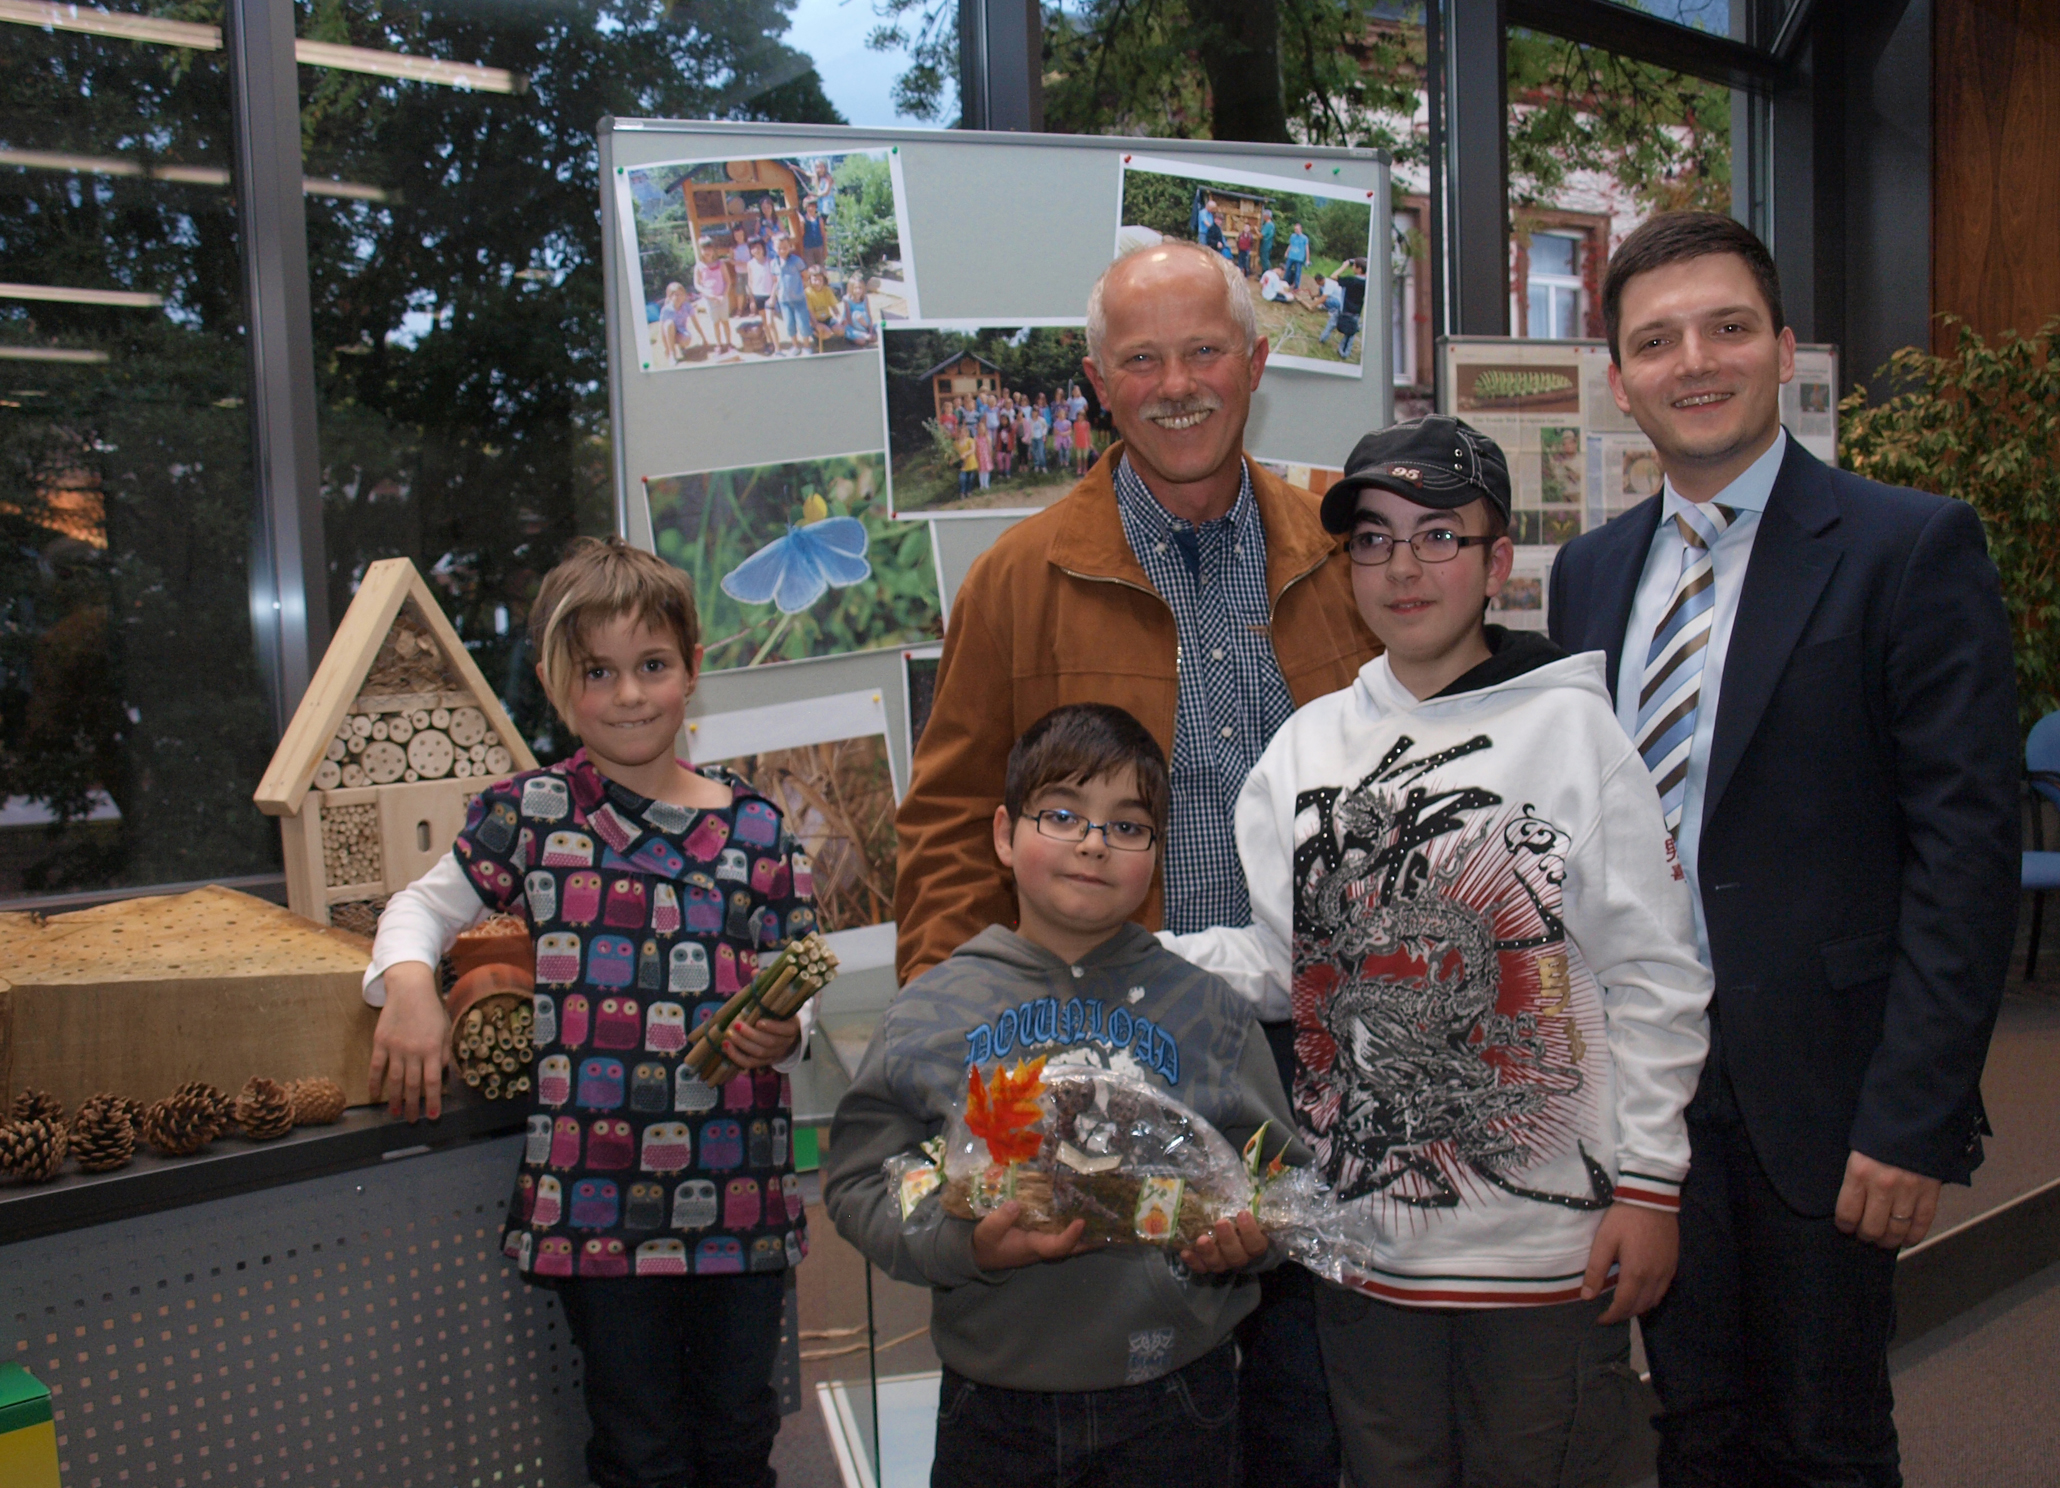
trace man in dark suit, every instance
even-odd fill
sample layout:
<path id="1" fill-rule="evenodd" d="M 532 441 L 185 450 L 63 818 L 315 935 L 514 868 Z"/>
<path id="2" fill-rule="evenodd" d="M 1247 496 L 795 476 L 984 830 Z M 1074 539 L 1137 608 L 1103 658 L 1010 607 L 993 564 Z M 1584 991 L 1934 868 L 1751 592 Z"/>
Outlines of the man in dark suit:
<path id="1" fill-rule="evenodd" d="M 1896 1252 L 1928 1232 L 1942 1181 L 1965 1182 L 1981 1159 L 1979 1078 L 2000 998 L 2018 896 L 2017 730 L 2009 627 L 1978 516 L 1961 502 L 1876 484 L 1822 465 L 1781 430 L 1777 397 L 1794 364 L 1772 259 L 1748 229 L 1715 214 L 1675 213 L 1649 220 L 1614 255 L 1603 287 L 1615 399 L 1651 439 L 1667 477 L 1664 492 L 1564 547 L 1551 575 L 1551 637 L 1570 651 L 1605 650 L 1620 717 L 1654 775 L 1696 903 L 1698 939 L 1715 976 L 1711 1054 L 1688 1114 L 1693 1164 L 1683 1196 L 1680 1267 L 1672 1291 L 1642 1325 L 1662 1412 L 1661 1485 L 1900 1484 L 1887 1361 Z"/>

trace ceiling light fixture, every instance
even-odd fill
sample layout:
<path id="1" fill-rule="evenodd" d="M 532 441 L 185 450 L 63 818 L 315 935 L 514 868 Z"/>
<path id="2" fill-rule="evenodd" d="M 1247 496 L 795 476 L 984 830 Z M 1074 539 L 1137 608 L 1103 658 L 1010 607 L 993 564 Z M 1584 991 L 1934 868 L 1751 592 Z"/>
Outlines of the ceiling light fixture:
<path id="1" fill-rule="evenodd" d="M 107 290 L 11 283 L 0 283 L 0 298 L 33 301 L 133 308 L 157 308 L 163 305 L 165 296 L 152 292 Z"/>
<path id="2" fill-rule="evenodd" d="M 173 183 L 223 187 L 231 185 L 231 174 L 226 168 L 171 164 L 148 166 L 122 158 L 79 155 L 58 152 L 0 149 L 0 166 L 4 166 L 130 178 L 144 177 Z M 388 191 L 373 185 L 308 177 L 302 183 L 306 195 L 380 202 L 388 200 Z"/>
<path id="3" fill-rule="evenodd" d="M 302 39 L 295 42 L 295 57 L 301 64 L 437 84 L 465 90 L 508 94 L 527 91 L 528 79 L 523 74 L 486 66 Z M 219 27 L 160 19 L 47 0 L 0 0 L 0 22 L 115 37 L 200 50 L 220 50 L 223 36 Z"/>
<path id="4" fill-rule="evenodd" d="M 74 349 L 0 345 L 0 361 L 32 361 L 74 364 L 102 364 L 109 361 L 109 354 L 103 351 Z"/>

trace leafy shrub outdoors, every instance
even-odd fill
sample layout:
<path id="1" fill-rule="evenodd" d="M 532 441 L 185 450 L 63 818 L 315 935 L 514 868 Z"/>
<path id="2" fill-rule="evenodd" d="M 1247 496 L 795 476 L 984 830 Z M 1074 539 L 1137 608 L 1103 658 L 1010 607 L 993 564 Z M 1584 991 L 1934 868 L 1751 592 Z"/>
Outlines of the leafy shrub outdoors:
<path id="1" fill-rule="evenodd" d="M 1952 316 L 1945 322 L 1958 333 L 1952 353 L 1937 356 L 1909 346 L 1895 353 L 1881 373 L 1905 390 L 1872 407 L 1859 386 L 1840 404 L 1841 462 L 1869 479 L 1921 489 L 1967 501 L 1982 517 L 2012 623 L 2022 728 L 2060 707 L 2060 446 L 2060 361 L 2055 357 L 2060 315 L 2028 339 L 2008 330 L 1993 344 Z"/>

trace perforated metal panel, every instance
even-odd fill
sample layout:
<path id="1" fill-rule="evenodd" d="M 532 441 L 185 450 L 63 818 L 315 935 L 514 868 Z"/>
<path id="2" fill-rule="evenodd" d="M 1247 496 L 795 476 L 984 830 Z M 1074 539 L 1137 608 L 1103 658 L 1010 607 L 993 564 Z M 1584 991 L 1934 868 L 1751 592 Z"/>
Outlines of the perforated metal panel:
<path id="1" fill-rule="evenodd" d="M 66 1488 L 313 1485 L 562 1487 L 585 1482 L 579 1360 L 554 1297 L 520 1282 L 497 1250 L 499 1224 L 521 1139 L 484 1142 L 331 1177 L 0 1248 L 0 1347 L 51 1388 Z M 784 1410 L 799 1408 L 796 1326 L 791 1289 L 778 1384 Z"/>
<path id="2" fill-rule="evenodd" d="M 0 1314 L 9 1353 L 51 1387 L 67 1488 L 122 1484 L 458 1484 L 559 1485 L 583 1481 L 578 1455 L 585 1433 L 577 1360 L 554 1299 L 517 1281 L 497 1252 L 498 1225 L 519 1143 L 503 1140 L 14 1246 L 1 1253 Z"/>

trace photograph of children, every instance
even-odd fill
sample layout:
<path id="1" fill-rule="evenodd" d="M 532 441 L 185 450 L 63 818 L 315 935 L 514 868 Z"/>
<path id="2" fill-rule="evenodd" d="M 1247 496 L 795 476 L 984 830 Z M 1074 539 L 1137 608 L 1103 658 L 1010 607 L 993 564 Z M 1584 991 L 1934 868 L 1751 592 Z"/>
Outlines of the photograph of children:
<path id="1" fill-rule="evenodd" d="M 1555 552 L 1553 548 L 1518 546 L 1510 573 L 1499 594 L 1488 605 L 1490 622 L 1516 630 L 1543 631 L 1546 627 L 1546 588 Z"/>
<path id="2" fill-rule="evenodd" d="M 1325 188 L 1311 182 L 1231 171 L 1206 172 L 1176 161 L 1134 155 L 1122 169 L 1116 255 L 1168 239 L 1200 243 L 1238 265 L 1271 352 L 1269 366 L 1352 376 L 1363 375 L 1373 207 L 1364 189 Z"/>
<path id="3" fill-rule="evenodd" d="M 1545 505 L 1579 505 L 1583 501 L 1585 465 L 1581 428 L 1575 426 L 1545 426 L 1540 429 L 1542 479 L 1541 483 L 1542 501 Z"/>
<path id="4" fill-rule="evenodd" d="M 883 322 L 915 317 L 917 301 L 897 155 L 883 149 L 828 155 L 673 162 L 628 168 L 617 176 L 617 194 L 634 303 L 645 307 L 636 348 L 644 371 L 664 371 L 874 350 Z"/>
<path id="5" fill-rule="evenodd" d="M 1526 576 L 1512 576 L 1505 582 L 1501 592 L 1490 605 L 1491 611 L 1502 612 L 1537 611 L 1543 608 L 1544 579 Z"/>
<path id="6" fill-rule="evenodd" d="M 870 735 L 785 748 L 768 748 L 714 762 L 695 756 L 695 763 L 719 762 L 728 766 L 782 808 L 788 828 L 801 842 L 813 880 L 817 928 L 829 933 L 892 921 L 896 877 L 895 794 L 885 734 Z"/>
<path id="7" fill-rule="evenodd" d="M 883 453 L 861 454 L 644 479 L 655 550 L 694 579 L 708 670 L 716 671 L 903 646 L 941 639 L 943 625 L 932 535 L 928 524 L 899 522 L 888 516 Z"/>
<path id="8" fill-rule="evenodd" d="M 1081 321 L 993 327 L 959 323 L 890 327 L 883 337 L 892 513 L 897 517 L 1021 515 L 1041 510 L 1067 493 L 1114 437 L 1081 364 L 1086 345 Z"/>

